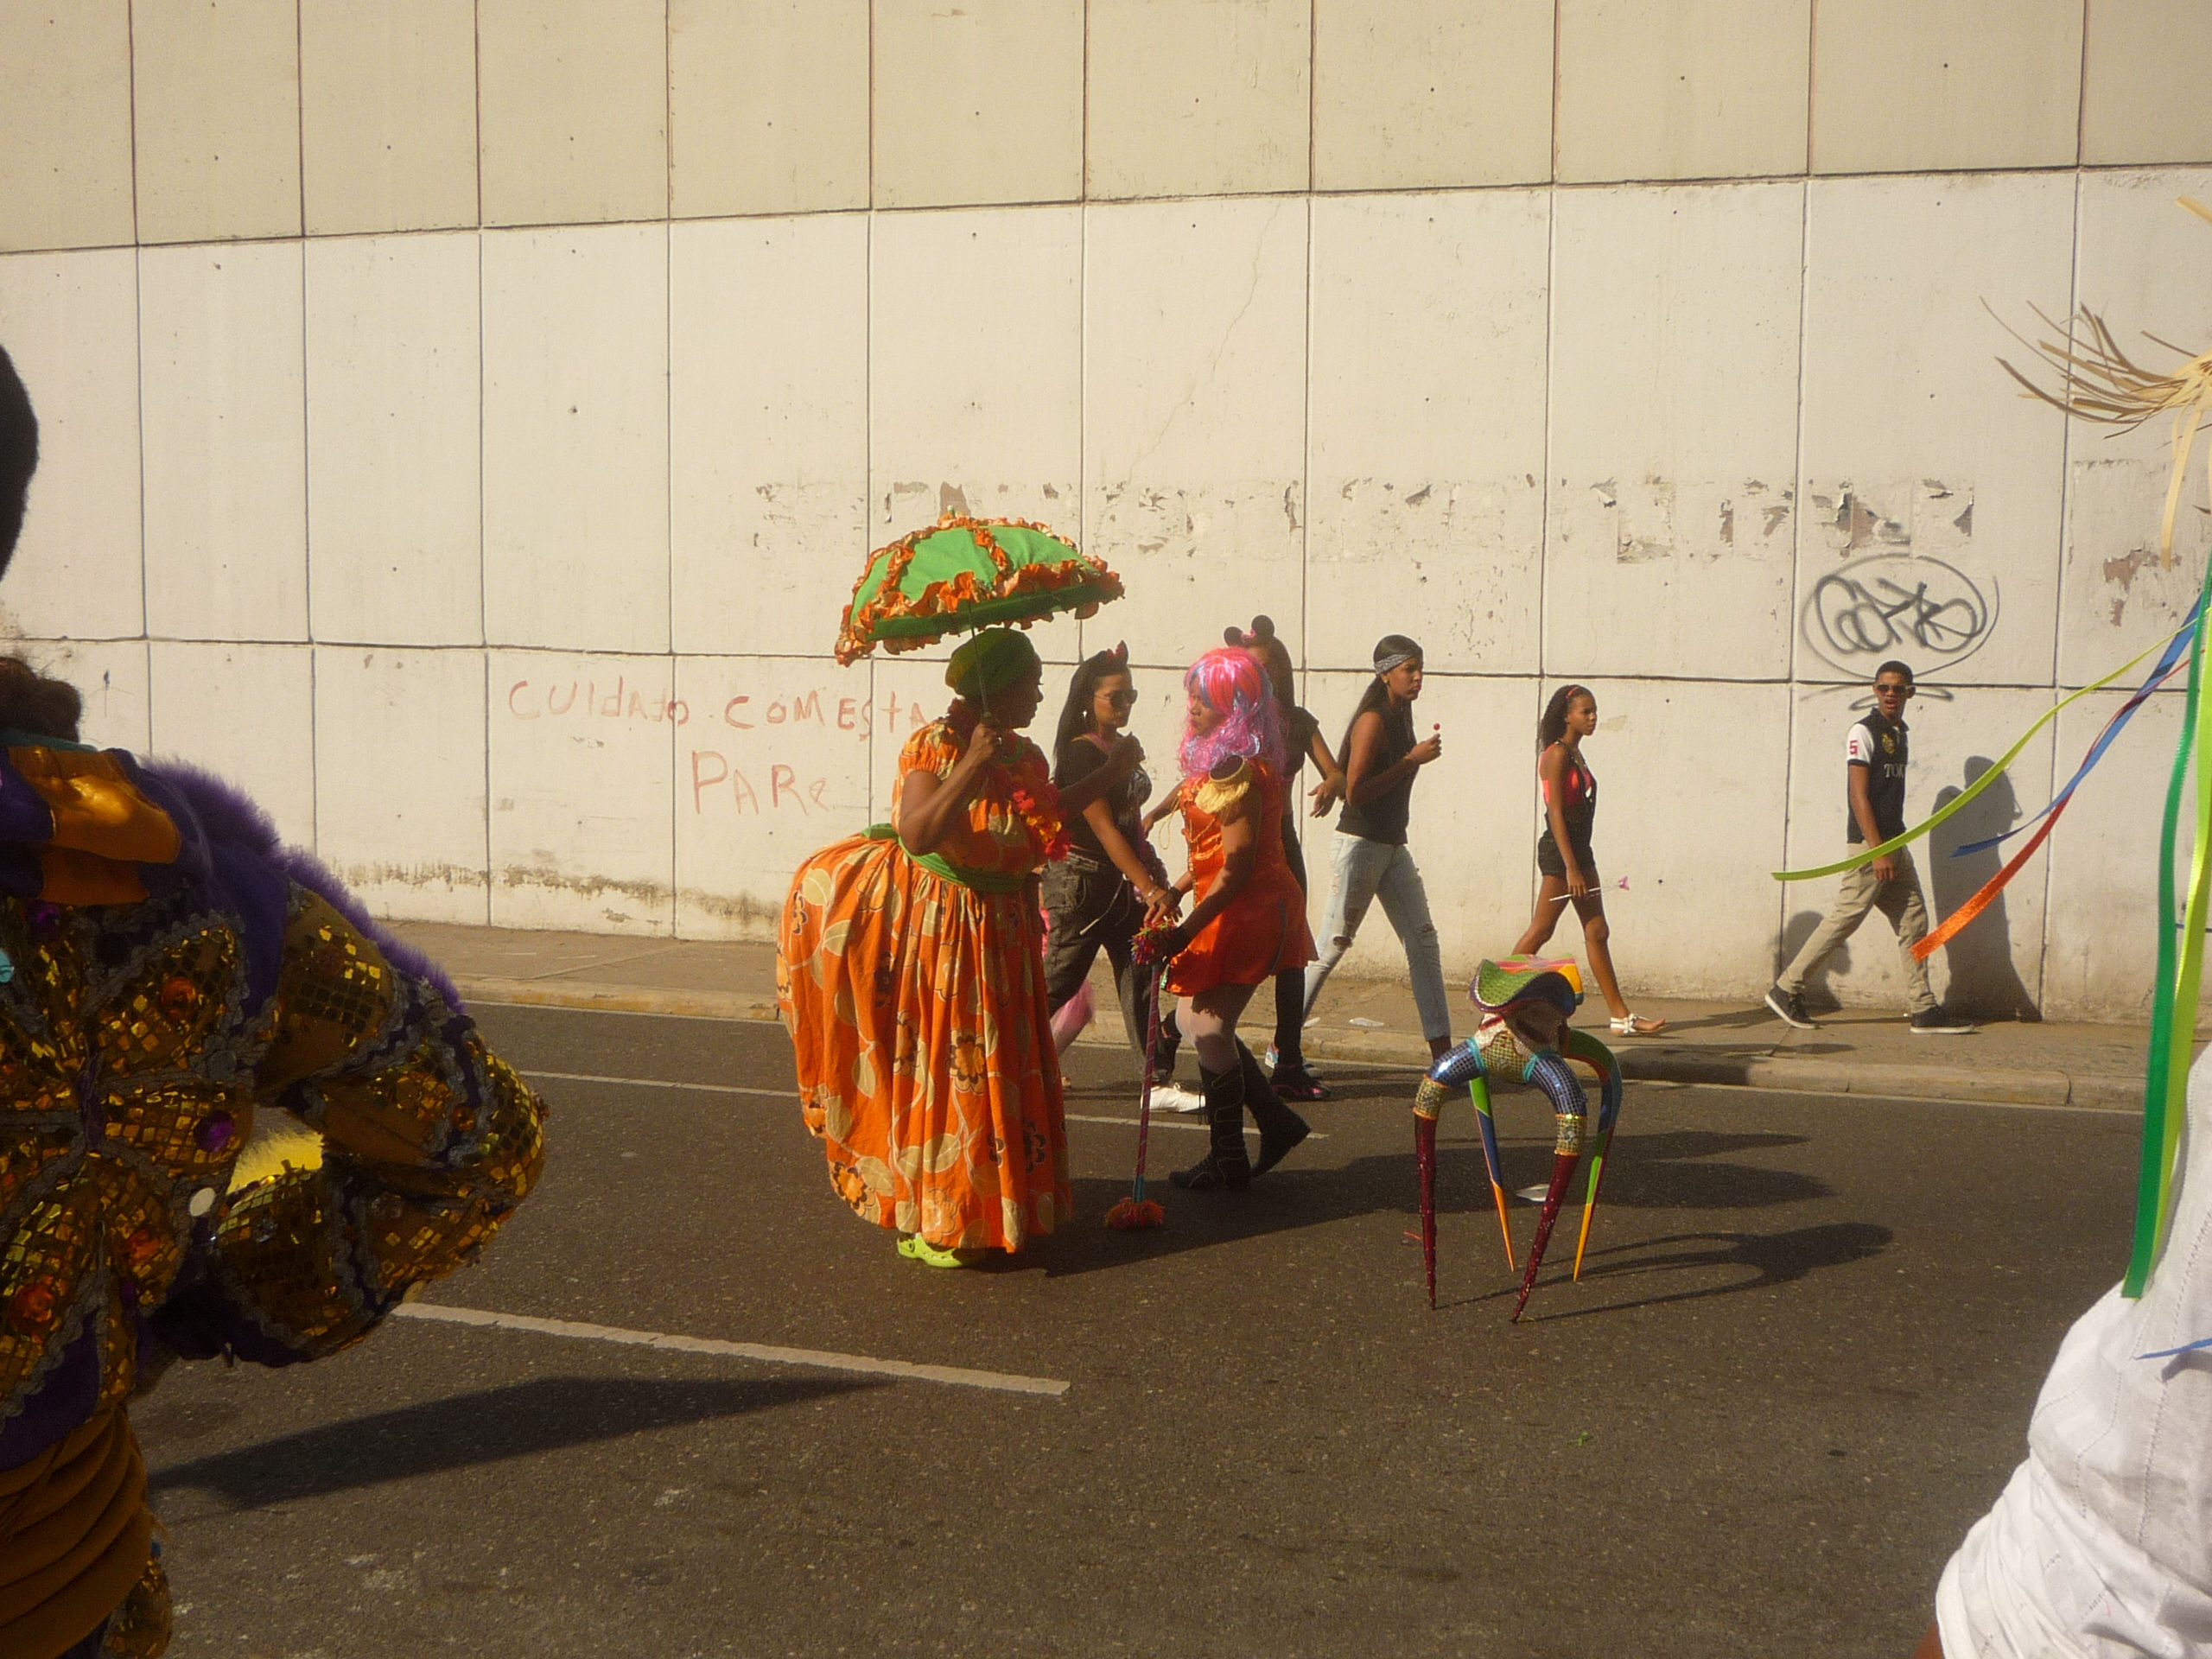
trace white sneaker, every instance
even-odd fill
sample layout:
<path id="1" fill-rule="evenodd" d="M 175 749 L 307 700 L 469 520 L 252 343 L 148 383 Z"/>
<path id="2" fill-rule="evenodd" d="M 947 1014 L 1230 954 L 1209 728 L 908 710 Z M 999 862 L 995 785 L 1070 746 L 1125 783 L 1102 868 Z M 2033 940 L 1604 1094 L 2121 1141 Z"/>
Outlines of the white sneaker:
<path id="1" fill-rule="evenodd" d="M 1205 1109 L 1205 1096 L 1170 1080 L 1166 1083 L 1156 1083 L 1152 1092 L 1151 1101 L 1152 1109 L 1185 1114 L 1201 1114 Z"/>

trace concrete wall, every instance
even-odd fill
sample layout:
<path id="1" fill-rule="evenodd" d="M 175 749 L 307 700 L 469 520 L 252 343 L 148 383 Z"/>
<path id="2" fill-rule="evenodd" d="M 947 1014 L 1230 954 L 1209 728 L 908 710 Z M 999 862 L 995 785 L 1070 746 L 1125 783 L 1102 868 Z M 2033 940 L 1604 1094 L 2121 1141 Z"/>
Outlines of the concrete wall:
<path id="1" fill-rule="evenodd" d="M 937 665 L 912 658 L 841 671 L 827 651 L 866 550 L 950 506 L 1043 518 L 1121 570 L 1131 596 L 1091 623 L 1039 631 L 1054 661 L 1124 637 L 1146 671 L 1141 732 L 1166 760 L 1177 664 L 1258 609 L 1284 626 L 1333 736 L 1382 631 L 1421 638 L 1449 750 L 1417 792 L 1415 842 L 1455 966 L 1511 945 L 1534 888 L 1533 721 L 1551 685 L 1571 677 L 1599 689 L 1599 854 L 1630 992 L 1755 995 L 1831 888 L 1777 887 L 1766 872 L 1839 852 L 1844 728 L 1870 667 L 1894 651 L 1921 668 L 1913 810 L 1959 787 L 2038 712 L 2175 626 L 2206 558 L 2202 515 L 2186 514 L 2178 569 L 2150 557 L 2166 464 L 2158 432 L 2111 438 L 2018 397 L 1994 363 L 2016 327 L 2085 304 L 2196 348 L 2212 338 L 2212 232 L 2170 204 L 2211 190 L 2212 111 L 2193 74 L 2209 0 L 45 0 L 0 9 L 0 328 L 45 417 L 48 456 L 4 607 L 31 653 L 86 686 L 94 737 L 229 771 L 391 915 L 708 937 L 763 934 L 797 857 L 884 810 L 898 744 L 945 701 Z M 1965 1001 L 2069 1014 L 2139 1013 L 2149 982 L 2155 801 L 2178 714 L 2161 706 L 2115 751 L 2041 860 L 1949 956 Z M 2112 704 L 2089 699 L 2035 743 L 1971 830 L 2039 807 Z M 1895 953 L 1866 935 L 1830 988 L 1854 1001 L 1894 995 Z M 1947 909 L 1993 865 L 1946 862 L 1939 835 L 1929 882 Z M 1359 960 L 1387 969 L 1395 949 L 1378 918 Z M 1878 624 L 1885 582 L 1927 599 Z"/>

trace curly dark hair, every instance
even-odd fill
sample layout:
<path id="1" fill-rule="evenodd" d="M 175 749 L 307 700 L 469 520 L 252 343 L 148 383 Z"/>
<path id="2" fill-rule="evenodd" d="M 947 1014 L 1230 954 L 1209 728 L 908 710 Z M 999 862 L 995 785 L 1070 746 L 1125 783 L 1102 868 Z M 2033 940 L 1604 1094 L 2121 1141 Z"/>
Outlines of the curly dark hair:
<path id="1" fill-rule="evenodd" d="M 78 739 L 82 708 L 81 694 L 69 683 L 41 676 L 19 656 L 0 655 L 0 728 L 72 741 Z"/>
<path id="2" fill-rule="evenodd" d="M 0 573 L 3 573 L 15 549 L 23 521 L 29 483 L 39 463 L 38 423 L 23 385 L 5 348 L 0 348 Z"/>
<path id="3" fill-rule="evenodd" d="M 1575 698 L 1580 696 L 1594 696 L 1586 687 L 1578 683 L 1569 683 L 1558 688 L 1550 696 L 1540 721 L 1538 736 L 1540 753 L 1561 739 L 1565 735 L 1567 717 Z"/>

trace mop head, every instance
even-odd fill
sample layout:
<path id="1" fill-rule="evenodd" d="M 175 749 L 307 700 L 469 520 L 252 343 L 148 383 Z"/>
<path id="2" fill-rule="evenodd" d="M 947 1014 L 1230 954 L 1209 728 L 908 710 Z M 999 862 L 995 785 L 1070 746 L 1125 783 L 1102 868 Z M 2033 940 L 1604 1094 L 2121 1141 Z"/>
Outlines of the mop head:
<path id="1" fill-rule="evenodd" d="M 1164 1226 L 1166 1219 L 1165 1211 L 1157 1201 L 1125 1197 L 1116 1202 L 1107 1212 L 1104 1219 L 1106 1226 L 1117 1230 L 1130 1231 Z"/>

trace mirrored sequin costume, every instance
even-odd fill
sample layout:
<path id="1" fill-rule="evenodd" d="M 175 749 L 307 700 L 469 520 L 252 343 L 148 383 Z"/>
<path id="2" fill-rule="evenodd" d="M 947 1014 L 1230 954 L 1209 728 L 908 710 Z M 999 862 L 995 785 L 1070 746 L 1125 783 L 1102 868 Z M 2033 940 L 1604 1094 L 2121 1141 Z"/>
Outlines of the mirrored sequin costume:
<path id="1" fill-rule="evenodd" d="M 278 1366 L 327 1355 L 359 1340 L 416 1286 L 470 1260 L 531 1187 L 542 1165 L 541 1102 L 485 1046 L 448 982 L 374 927 L 326 870 L 280 846 L 270 821 L 241 796 L 189 770 L 9 733 L 0 734 L 0 1652 L 153 1655 L 167 1646 L 168 1615 L 142 1466 L 124 1409 L 173 1360 L 226 1355 Z M 320 1166 L 233 1185 L 232 1170 L 259 1115 L 282 1111 L 321 1136 Z"/>
<path id="2" fill-rule="evenodd" d="M 1570 960 L 1519 958 L 1481 963 L 1469 995 L 1481 1018 L 1476 1033 L 1435 1061 L 1418 1089 L 1414 1106 L 1424 1260 L 1429 1304 L 1435 1302 L 1435 1168 L 1437 1122 L 1446 1100 L 1463 1085 L 1472 1097 L 1509 1262 L 1513 1265 L 1511 1231 L 1488 1088 L 1491 1077 L 1534 1084 L 1553 1102 L 1556 1122 L 1554 1162 L 1513 1315 L 1517 1319 L 1530 1294 L 1566 1192 L 1589 1139 L 1587 1100 L 1569 1062 L 1586 1066 L 1601 1082 L 1601 1096 L 1574 1271 L 1578 1279 L 1623 1093 L 1619 1067 L 1611 1052 L 1594 1037 L 1564 1024 L 1582 1000 L 1579 968 Z"/>

